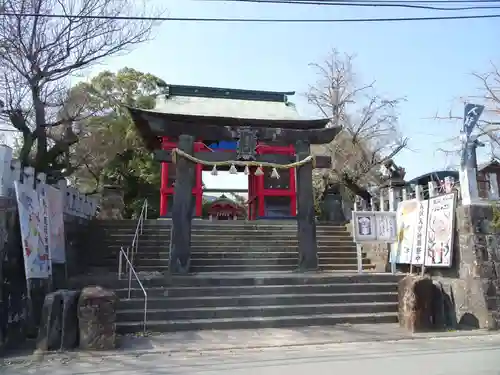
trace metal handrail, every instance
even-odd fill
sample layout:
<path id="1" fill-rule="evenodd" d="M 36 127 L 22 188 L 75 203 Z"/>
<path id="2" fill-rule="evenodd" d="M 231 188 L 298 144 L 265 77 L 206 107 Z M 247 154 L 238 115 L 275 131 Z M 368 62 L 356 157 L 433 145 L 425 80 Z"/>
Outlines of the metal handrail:
<path id="1" fill-rule="evenodd" d="M 124 250 L 121 246 L 120 253 L 120 264 L 123 256 L 128 265 L 128 298 L 130 301 L 131 295 L 132 274 L 134 276 L 143 292 L 144 296 L 144 309 L 143 326 L 143 330 L 146 334 L 147 326 L 147 310 L 148 298 L 147 293 L 134 268 L 132 264 Z M 128 247 L 127 250 L 128 253 Z"/>
<path id="2" fill-rule="evenodd" d="M 127 248 L 127 256 L 132 261 L 130 262 L 133 266 L 135 255 L 138 250 L 139 241 L 139 237 L 143 232 L 144 220 L 147 220 L 148 208 L 148 203 L 147 199 L 145 199 L 141 208 L 140 216 L 139 216 L 131 246 Z M 118 271 L 118 278 L 121 279 L 122 269 L 123 263 L 122 265 L 121 254 L 119 258 Z M 128 267 L 128 263 L 126 266 Z"/>

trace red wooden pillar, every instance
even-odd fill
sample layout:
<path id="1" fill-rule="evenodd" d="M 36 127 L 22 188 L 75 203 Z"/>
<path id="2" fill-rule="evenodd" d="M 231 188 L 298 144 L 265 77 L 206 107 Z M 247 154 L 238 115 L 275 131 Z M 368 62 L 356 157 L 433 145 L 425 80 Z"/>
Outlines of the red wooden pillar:
<path id="1" fill-rule="evenodd" d="M 258 215 L 260 217 L 266 216 L 265 215 L 265 205 L 264 198 L 265 200 L 264 189 L 264 175 L 259 175 L 261 176 L 255 176 L 256 184 L 256 188 L 257 206 L 258 204 L 256 219 Z M 263 167 L 263 172 L 266 173 L 266 171 Z"/>
<path id="2" fill-rule="evenodd" d="M 248 210 L 247 217 L 249 220 L 253 220 L 254 202 L 254 188 L 253 183 L 254 177 L 252 171 L 253 168 L 250 168 L 250 172 L 248 176 Z"/>
<path id="3" fill-rule="evenodd" d="M 195 185 L 193 188 L 193 194 L 195 197 L 195 217 L 202 217 L 203 197 L 203 184 L 202 180 L 203 164 L 197 164 L 195 170 Z M 194 146 L 194 151 L 196 152 L 205 151 L 206 149 L 205 145 L 201 142 L 196 142 Z"/>
<path id="4" fill-rule="evenodd" d="M 161 175 L 160 198 L 160 217 L 166 216 L 167 212 L 168 192 L 167 194 L 168 184 L 168 173 L 169 163 L 163 162 L 161 164 Z M 162 149 L 164 150 L 168 149 L 167 146 L 168 137 L 162 137 Z"/>
<path id="5" fill-rule="evenodd" d="M 289 183 L 290 197 L 291 201 L 290 202 L 290 215 L 294 217 L 296 216 L 297 212 L 297 207 L 296 186 L 296 169 L 292 167 L 289 171 L 289 176 L 290 178 Z M 294 150 L 292 154 L 295 154 Z"/>

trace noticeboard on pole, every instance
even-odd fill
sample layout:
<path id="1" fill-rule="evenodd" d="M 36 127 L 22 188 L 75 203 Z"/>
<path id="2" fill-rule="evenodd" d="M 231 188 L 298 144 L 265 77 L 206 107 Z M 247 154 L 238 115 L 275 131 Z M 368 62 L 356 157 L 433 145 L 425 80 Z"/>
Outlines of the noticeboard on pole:
<path id="1" fill-rule="evenodd" d="M 352 216 L 353 233 L 354 241 L 359 244 L 362 243 L 393 243 L 397 241 L 397 227 L 396 212 L 359 211 L 353 211 Z"/>

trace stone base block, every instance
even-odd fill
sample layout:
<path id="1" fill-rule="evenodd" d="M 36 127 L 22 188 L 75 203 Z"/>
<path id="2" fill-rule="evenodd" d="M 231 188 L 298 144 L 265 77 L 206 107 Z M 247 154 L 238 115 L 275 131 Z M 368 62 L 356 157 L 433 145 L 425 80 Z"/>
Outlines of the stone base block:
<path id="1" fill-rule="evenodd" d="M 116 308 L 118 300 L 115 294 L 111 291 L 98 286 L 91 286 L 83 289 L 80 295 L 78 303 L 79 334 L 80 338 L 80 348 L 88 350 L 111 350 L 116 348 Z"/>
<path id="2" fill-rule="evenodd" d="M 37 349 L 42 351 L 57 350 L 60 348 L 61 344 L 62 319 L 63 301 L 62 296 L 60 292 L 53 292 L 46 295 L 42 309 L 41 316 L 40 327 L 38 332 L 37 345 Z"/>
<path id="3" fill-rule="evenodd" d="M 398 298 L 399 306 L 398 315 L 400 326 L 412 332 L 427 331 L 434 328 L 434 310 L 433 306 L 436 288 L 432 280 L 428 278 L 412 275 L 408 275 L 399 282 L 398 287 Z"/>
<path id="4" fill-rule="evenodd" d="M 78 344 L 78 303 L 80 292 L 78 291 L 64 290 L 66 291 L 62 291 L 63 304 L 62 319 L 62 326 L 61 349 L 64 350 L 69 350 L 75 348 Z"/>

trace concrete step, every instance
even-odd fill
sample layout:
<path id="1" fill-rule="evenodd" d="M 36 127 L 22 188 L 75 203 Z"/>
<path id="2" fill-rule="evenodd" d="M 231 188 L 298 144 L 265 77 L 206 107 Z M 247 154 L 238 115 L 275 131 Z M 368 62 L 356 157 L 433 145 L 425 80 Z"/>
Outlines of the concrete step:
<path id="1" fill-rule="evenodd" d="M 150 258 L 136 257 L 134 260 L 134 267 L 137 268 L 143 267 L 145 266 L 149 267 L 162 266 L 168 266 L 169 260 L 168 258 Z"/>
<path id="2" fill-rule="evenodd" d="M 203 296 L 231 297 L 248 296 L 253 296 L 257 294 L 261 296 L 283 294 L 344 294 L 348 295 L 362 292 L 365 293 L 397 293 L 397 283 L 393 282 L 372 282 L 368 283 L 337 283 L 294 285 L 281 285 L 219 286 L 183 287 L 151 287 L 147 289 L 148 297 L 151 298 L 162 297 L 175 298 L 179 297 L 192 298 Z M 131 298 L 143 298 L 143 290 L 134 286 L 131 290 Z M 128 297 L 128 288 L 114 290 L 119 298 L 124 299 Z"/>
<path id="3" fill-rule="evenodd" d="M 251 250 L 234 252 L 230 253 L 218 252 L 211 253 L 207 252 L 195 252 L 191 253 L 191 257 L 192 265 L 219 265 L 223 266 L 233 264 L 241 264 L 245 265 L 254 264 L 268 265 L 275 264 L 298 264 L 298 250 L 291 251 L 290 249 L 285 252 L 254 252 Z M 129 255 L 135 266 L 146 266 L 147 269 L 154 269 L 154 266 L 166 266 L 168 263 L 169 253 L 165 251 L 157 251 L 153 252 L 149 249 L 144 249 L 148 252 L 142 252 L 142 248 L 133 258 Z M 342 264 L 346 263 L 353 264 L 357 263 L 357 256 L 355 251 L 337 251 L 333 248 L 328 251 L 318 252 L 319 265 Z M 97 265 L 108 267 L 118 267 L 118 251 L 110 251 L 107 255 L 103 255 Z M 371 261 L 363 254 L 363 263 L 367 265 Z"/>
<path id="4" fill-rule="evenodd" d="M 398 323 L 397 313 L 392 312 L 390 313 L 347 314 L 339 315 L 332 314 L 318 315 L 294 316 L 268 317 L 217 319 L 169 320 L 171 321 L 159 320 L 161 321 L 148 320 L 147 325 L 147 330 L 151 332 L 163 332 L 194 331 L 208 329 L 215 330 L 232 329 L 286 328 L 310 326 L 328 326 L 340 324 L 365 324 L 388 323 Z M 139 332 L 143 330 L 143 325 L 142 320 L 135 322 L 121 322 L 117 324 L 117 331 L 121 334 Z"/>
<path id="5" fill-rule="evenodd" d="M 269 265 L 242 264 L 238 265 L 209 265 L 191 266 L 190 271 L 194 273 L 206 273 L 210 272 L 217 273 L 222 273 L 226 272 L 230 273 L 245 272 L 259 272 L 294 271 L 298 269 L 298 264 L 290 265 Z M 356 264 L 320 264 L 320 269 L 327 269 L 330 271 L 355 271 L 357 268 Z M 371 269 L 372 265 L 365 264 L 366 269 Z"/>
<path id="6" fill-rule="evenodd" d="M 285 236 L 281 237 L 275 236 L 259 236 L 237 237 L 219 235 L 210 237 L 206 236 L 192 236 L 191 241 L 192 245 L 207 244 L 215 245 L 225 244 L 254 245 L 277 244 L 288 245 L 297 245 L 299 240 L 295 237 Z M 352 238 L 347 237 L 321 236 L 317 238 L 318 244 L 354 244 Z M 162 245 L 170 242 L 170 238 L 158 237 L 142 237 L 138 239 L 138 244 L 151 244 Z M 101 239 L 103 244 L 123 243 L 132 244 L 134 238 L 116 237 L 109 236 Z"/>
<path id="7" fill-rule="evenodd" d="M 374 273 L 358 274 L 352 271 L 344 272 L 322 272 L 320 277 L 312 277 L 305 274 L 297 278 L 298 273 L 292 272 L 276 272 L 273 277 L 267 272 L 253 272 L 253 276 L 227 277 L 223 274 L 206 273 L 184 276 L 172 276 L 167 273 L 162 275 L 156 271 L 137 271 L 143 285 L 147 290 L 151 288 L 172 290 L 174 296 L 183 296 L 179 290 L 184 289 L 185 295 L 197 295 L 199 288 L 208 291 L 206 295 L 214 295 L 215 292 L 208 292 L 209 289 L 217 288 L 224 289 L 219 293 L 230 293 L 236 289 L 243 288 L 245 293 L 249 293 L 254 288 L 266 287 L 270 291 L 282 288 L 284 293 L 293 292 L 294 288 L 306 288 L 314 285 L 315 293 L 329 283 L 333 285 L 330 293 L 338 293 L 340 288 L 344 286 L 346 292 L 377 291 L 390 290 L 391 286 L 386 284 L 392 284 L 392 288 L 397 288 L 397 282 L 403 277 L 399 275 L 394 276 Z M 115 274 L 111 277 L 106 277 L 95 275 L 85 275 L 72 278 L 70 284 L 71 288 L 79 289 L 89 285 L 100 285 L 105 288 L 116 290 L 124 290 L 128 288 L 128 280 L 125 273 L 120 281 Z M 133 277 L 132 282 L 132 288 L 140 289 L 139 285 Z M 365 284 L 374 284 L 369 289 Z M 379 284 L 387 285 L 382 288 Z M 277 274 L 284 274 L 278 278 Z M 142 296 L 142 289 L 139 293 Z"/>
<path id="8" fill-rule="evenodd" d="M 201 228 L 193 226 L 191 232 L 202 235 L 212 235 L 218 233 L 232 234 L 236 236 L 241 236 L 249 234 L 260 234 L 264 235 L 269 234 L 284 233 L 292 235 L 297 233 L 297 228 L 269 228 L 265 229 L 259 228 L 247 228 L 249 229 L 235 227 L 211 228 Z M 108 234 L 125 235 L 134 236 L 136 228 L 131 229 L 127 228 L 121 228 L 111 227 L 109 228 L 100 228 L 101 232 Z M 142 234 L 144 236 L 153 235 L 171 235 L 171 228 L 144 227 Z M 351 235 L 345 228 L 317 228 L 317 234 L 322 235 Z"/>
<path id="9" fill-rule="evenodd" d="M 263 266 L 252 264 L 240 264 L 236 265 L 219 265 L 214 267 L 205 265 L 191 266 L 190 272 L 195 274 L 218 273 L 249 272 L 253 270 L 256 272 L 266 273 L 273 272 L 290 272 L 298 270 L 298 264 L 290 265 L 279 265 Z M 353 272 L 357 271 L 357 264 L 353 263 L 351 264 L 332 264 L 319 262 L 318 266 L 318 270 L 326 272 Z M 146 265 L 137 265 L 135 268 L 136 272 L 159 272 L 166 273 L 170 267 L 166 264 L 152 266 Z M 375 269 L 375 266 L 369 262 L 363 262 L 362 267 L 364 271 L 371 271 Z M 114 270 L 117 266 L 111 264 L 110 269 Z"/>
<path id="10" fill-rule="evenodd" d="M 176 276 L 169 278 L 170 283 L 176 287 L 195 286 L 232 286 L 236 285 L 245 286 L 276 285 L 307 285 L 330 284 L 348 284 L 369 283 L 390 282 L 397 283 L 403 276 L 382 273 L 378 274 L 333 274 L 316 272 L 306 273 L 286 272 L 288 273 L 262 274 L 230 274 Z"/>
<path id="11" fill-rule="evenodd" d="M 227 306 L 212 308 L 208 307 L 177 309 L 173 308 L 165 309 L 148 309 L 147 314 L 148 320 L 180 320 L 203 319 L 222 319 L 241 318 L 272 317 L 306 315 L 312 313 L 321 315 L 328 314 L 336 315 L 351 314 L 385 313 L 397 311 L 397 303 L 391 302 L 370 302 L 368 303 L 349 303 L 327 304 L 284 305 L 262 306 Z M 136 322 L 143 320 L 144 312 L 143 308 L 132 310 L 117 310 L 117 322 Z"/>
<path id="12" fill-rule="evenodd" d="M 266 308 L 270 306 L 281 306 L 288 305 L 293 308 L 296 305 L 315 305 L 340 304 L 371 303 L 397 303 L 398 296 L 396 292 L 391 293 L 382 293 L 328 294 L 324 293 L 318 294 L 285 294 L 267 295 L 225 296 L 172 297 L 158 297 L 148 298 L 147 305 L 149 310 L 191 309 L 224 308 L 235 307 L 240 308 L 245 307 L 257 307 Z M 122 299 L 117 307 L 121 310 L 141 310 L 144 306 L 144 298 L 134 298 L 132 299 Z"/>
<path id="13" fill-rule="evenodd" d="M 237 252 L 242 253 L 262 253 L 266 252 L 277 253 L 298 253 L 298 246 L 263 245 L 255 246 L 239 246 L 225 245 L 191 244 L 191 254 L 198 253 L 205 253 L 209 254 L 216 253 L 233 253 Z M 356 245 L 352 244 L 335 244 L 333 245 L 318 245 L 318 253 L 325 252 L 332 252 L 337 253 L 348 252 L 352 252 L 356 253 Z M 160 245 L 139 243 L 139 253 L 161 253 L 169 251 L 170 244 L 168 243 Z M 109 245 L 107 248 L 109 253 L 118 255 L 119 250 L 123 246 L 117 245 Z"/>
<path id="14" fill-rule="evenodd" d="M 191 236 L 216 237 L 220 236 L 227 237 L 286 237 L 291 237 L 289 236 L 297 237 L 297 231 L 278 230 L 280 229 L 269 231 L 254 230 L 256 231 L 243 230 L 239 231 L 235 230 L 220 230 L 200 231 L 192 228 Z M 158 237 L 163 238 L 170 238 L 171 232 L 158 231 L 146 231 L 138 235 L 142 238 L 154 238 Z M 129 232 L 127 231 L 118 231 L 113 229 L 108 231 L 102 231 L 101 233 L 107 236 L 120 237 L 128 237 L 133 238 L 135 235 L 134 231 Z M 326 236 L 329 237 L 351 237 L 350 233 L 346 231 L 340 231 L 336 232 L 328 231 L 316 231 L 316 235 L 320 237 Z"/>
<path id="15" fill-rule="evenodd" d="M 396 285 L 403 276 L 383 273 L 372 273 L 360 274 L 351 272 L 347 273 L 314 272 L 304 273 L 285 271 L 287 272 L 260 273 L 253 271 L 247 273 L 214 273 L 192 274 L 184 276 L 158 275 L 151 273 L 138 274 L 145 288 L 156 287 L 173 287 L 177 288 L 194 287 L 198 288 L 217 287 L 233 287 L 288 286 L 306 286 L 310 285 L 339 284 L 348 286 L 364 284 L 392 283 Z M 71 279 L 72 287 L 77 288 L 88 285 L 101 285 L 106 288 L 117 289 L 124 289 L 128 287 L 128 279 L 117 280 L 117 274 L 96 275 L 82 275 Z M 137 283 L 133 279 L 133 286 L 138 287 Z"/>
<path id="16" fill-rule="evenodd" d="M 268 239 L 262 238 L 244 239 L 218 240 L 220 241 L 205 239 L 206 240 L 193 238 L 191 241 L 191 248 L 201 247 L 204 248 L 221 246 L 238 248 L 261 247 L 271 247 L 278 246 L 282 248 L 289 247 L 298 246 L 298 239 Z M 317 238 L 317 246 L 345 246 L 356 247 L 353 241 L 349 239 L 333 239 Z M 140 239 L 138 243 L 140 247 L 165 246 L 170 244 L 170 240 L 158 239 Z M 130 247 L 133 241 L 123 240 L 111 240 L 107 239 L 102 241 L 100 245 L 103 246 L 122 246 L 123 243 Z"/>
<path id="17" fill-rule="evenodd" d="M 323 263 L 320 260 L 318 269 L 324 272 L 348 272 L 348 271 L 352 272 L 357 271 L 357 265 L 352 264 L 343 265 Z M 368 263 L 370 262 L 366 263 L 363 262 L 362 267 L 363 271 L 368 272 L 375 270 L 376 266 L 374 264 Z"/>
<path id="18" fill-rule="evenodd" d="M 267 258 L 263 259 L 255 258 L 240 258 L 236 259 L 226 258 L 191 258 L 191 267 L 214 266 L 240 266 L 251 265 L 255 266 L 278 265 L 283 265 L 298 266 L 298 256 L 293 258 Z M 325 264 L 333 264 L 337 265 L 350 264 L 356 264 L 357 260 L 356 257 L 346 258 L 338 258 L 331 257 L 327 258 L 320 258 L 321 262 Z M 365 264 L 369 263 L 369 259 L 362 259 Z"/>
<path id="19" fill-rule="evenodd" d="M 294 271 L 298 269 L 298 261 L 290 264 L 260 264 L 252 263 L 222 264 L 211 265 L 203 264 L 191 264 L 190 272 L 195 273 L 209 273 L 232 272 L 249 272 L 253 270 L 256 272 L 275 272 Z M 357 270 L 357 262 L 343 263 L 334 263 L 324 262 L 320 260 L 318 266 L 319 270 L 333 272 L 350 271 L 352 272 Z M 135 266 L 136 272 L 164 272 L 168 271 L 168 263 L 164 263 L 162 264 L 151 265 L 145 264 L 139 264 Z M 368 271 L 374 269 L 375 266 L 368 260 L 363 260 L 363 270 Z"/>
<path id="20" fill-rule="evenodd" d="M 207 251 L 191 251 L 191 257 L 200 259 L 215 258 L 219 259 L 222 258 L 236 259 L 247 258 L 257 258 L 261 259 L 274 258 L 291 258 L 296 259 L 298 256 L 298 250 L 294 251 L 274 251 L 273 249 L 269 249 L 269 251 L 256 251 L 252 250 L 247 252 L 241 251 L 230 251 L 228 252 L 211 250 Z M 169 251 L 144 251 L 144 249 L 139 249 L 138 253 L 135 255 L 136 259 L 168 259 L 169 255 Z M 334 250 L 320 251 L 318 253 L 319 258 L 330 257 L 348 258 L 352 257 L 356 258 L 357 254 L 355 249 L 348 251 L 339 251 L 335 249 Z M 366 252 L 361 254 L 365 256 Z"/>
<path id="21" fill-rule="evenodd" d="M 258 235 L 268 236 L 273 235 L 281 235 L 279 234 L 294 236 L 298 235 L 297 229 L 278 228 L 265 230 L 259 229 L 245 229 L 231 228 L 209 229 L 201 229 L 194 227 L 192 229 L 192 234 L 210 236 L 219 234 L 235 236 Z M 98 228 L 96 228 L 94 233 L 99 233 L 104 235 L 127 236 L 133 237 L 135 234 L 135 229 Z M 350 232 L 344 229 L 317 229 L 316 233 L 320 236 L 326 235 L 337 236 L 351 236 Z M 171 236 L 171 229 L 154 228 L 154 229 L 147 228 L 139 235 L 144 236 Z"/>
<path id="22" fill-rule="evenodd" d="M 262 220 L 246 221 L 242 220 L 221 222 L 196 219 L 192 219 L 192 227 L 209 228 L 240 227 L 253 229 L 256 228 L 296 228 L 297 224 L 296 220 Z M 94 223 L 96 226 L 104 228 L 136 228 L 138 220 L 136 219 L 125 219 L 121 220 L 99 220 Z M 171 228 L 171 220 L 163 220 L 149 219 L 144 221 L 144 228 Z M 333 225 L 326 223 L 319 222 L 315 225 L 319 228 L 347 228 L 343 225 Z"/>
<path id="23" fill-rule="evenodd" d="M 191 259 L 191 265 L 190 270 L 192 273 L 207 272 L 245 272 L 254 270 L 262 272 L 265 271 L 293 271 L 298 268 L 298 258 L 284 259 L 223 259 L 225 258 L 215 259 Z M 319 258 L 319 268 L 327 270 L 351 270 L 353 271 L 357 269 L 357 258 Z M 168 269 L 168 259 L 157 260 L 138 259 L 134 261 L 136 270 L 145 271 L 160 271 Z M 372 266 L 369 259 L 365 258 L 362 261 L 365 268 L 370 269 Z"/>

